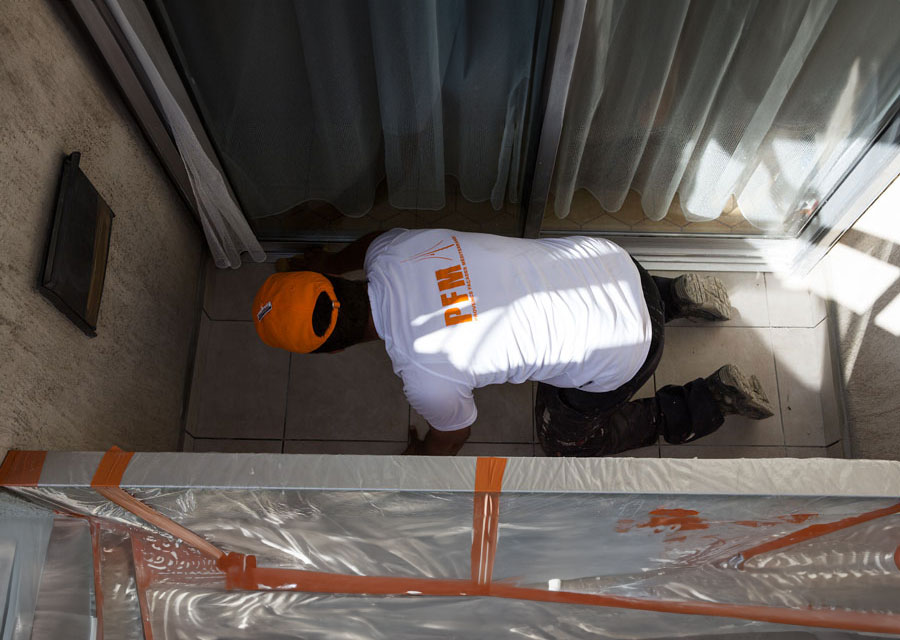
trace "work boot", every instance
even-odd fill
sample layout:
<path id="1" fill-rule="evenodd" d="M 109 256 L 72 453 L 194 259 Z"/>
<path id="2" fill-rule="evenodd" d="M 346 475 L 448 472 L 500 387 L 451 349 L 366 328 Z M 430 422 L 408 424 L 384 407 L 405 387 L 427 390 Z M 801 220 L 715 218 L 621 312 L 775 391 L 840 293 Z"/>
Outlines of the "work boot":
<path id="1" fill-rule="evenodd" d="M 758 378 L 754 375 L 748 377 L 744 375 L 736 365 L 728 364 L 720 368 L 713 374 L 704 380 L 723 415 L 735 414 L 758 420 L 770 417 L 774 414 L 773 410 Z"/>
<path id="2" fill-rule="evenodd" d="M 693 273 L 689 273 L 676 277 L 672 285 L 672 291 L 677 307 L 677 315 L 685 318 L 719 321 L 729 320 L 731 312 L 731 306 L 729 296 L 724 284 L 720 279 L 712 276 L 703 276 Z"/>

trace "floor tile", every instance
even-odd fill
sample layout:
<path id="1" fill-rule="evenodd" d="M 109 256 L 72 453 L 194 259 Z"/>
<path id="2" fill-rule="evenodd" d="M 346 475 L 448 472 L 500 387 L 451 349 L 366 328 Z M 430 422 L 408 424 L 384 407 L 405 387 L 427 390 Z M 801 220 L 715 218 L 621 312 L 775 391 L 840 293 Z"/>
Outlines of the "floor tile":
<path id="1" fill-rule="evenodd" d="M 831 333 L 827 321 L 819 324 L 815 329 L 818 335 L 817 342 L 824 345 L 821 378 L 822 382 L 822 390 L 821 401 L 823 416 L 824 440 L 827 446 L 840 440 L 844 432 L 843 423 L 843 413 L 841 408 L 840 385 L 841 367 L 836 347 L 831 342 Z"/>
<path id="2" fill-rule="evenodd" d="M 400 455 L 406 447 L 406 442 L 364 441 L 357 440 L 353 441 L 338 441 L 286 440 L 284 444 L 284 453 L 321 454 L 366 455 Z"/>
<path id="3" fill-rule="evenodd" d="M 533 431 L 533 416 L 532 383 L 496 385 L 475 389 L 474 394 L 476 405 L 478 409 L 478 417 L 472 427 L 471 442 L 531 443 Z"/>
<path id="4" fill-rule="evenodd" d="M 652 375 L 648 381 L 637 391 L 633 397 L 633 399 L 637 399 L 652 398 L 655 394 L 656 389 L 655 382 L 655 375 Z"/>
<path id="5" fill-rule="evenodd" d="M 826 447 L 827 453 L 827 457 L 834 458 L 843 458 L 848 457 L 845 452 L 843 442 L 839 441 L 833 444 Z"/>
<path id="6" fill-rule="evenodd" d="M 493 385 L 477 389 L 473 392 L 478 410 L 478 418 L 472 426 L 471 442 L 532 443 L 534 435 L 533 414 L 533 403 L 534 385 L 529 382 L 519 384 L 511 384 Z"/>
<path id="7" fill-rule="evenodd" d="M 824 270 L 815 270 L 804 279 L 808 286 L 810 292 L 812 304 L 812 322 L 814 327 L 827 318 L 827 303 L 825 291 L 827 291 L 827 285 Z"/>
<path id="8" fill-rule="evenodd" d="M 651 446 L 638 448 L 616 454 L 612 457 L 652 458 L 660 458 L 660 449 L 659 445 L 653 445 Z"/>
<path id="9" fill-rule="evenodd" d="M 252 321 L 252 303 L 258 289 L 268 276 L 275 272 L 275 263 L 244 263 L 239 269 L 217 269 L 210 260 L 207 267 L 204 295 L 204 307 L 211 320 L 231 320 Z"/>
<path id="10" fill-rule="evenodd" d="M 778 394 L 780 401 L 785 444 L 791 446 L 827 446 L 840 437 L 830 360 L 831 356 L 825 324 L 815 328 L 772 328 L 772 334 L 778 381 Z M 826 436 L 826 405 L 828 409 L 828 436 Z"/>
<path id="11" fill-rule="evenodd" d="M 289 358 L 289 352 L 269 347 L 259 340 L 252 322 L 214 322 L 210 322 L 208 344 L 204 353 L 201 372 L 196 391 L 199 395 L 197 421 L 191 433 L 196 437 L 242 438 L 281 438 L 283 434 Z"/>
<path id="12" fill-rule="evenodd" d="M 837 451 L 827 447 L 803 446 L 787 446 L 785 448 L 787 457 L 800 458 L 822 458 L 843 457 L 840 455 L 833 455 Z"/>
<path id="13" fill-rule="evenodd" d="M 773 327 L 814 327 L 825 316 L 819 317 L 819 313 L 822 307 L 817 301 L 817 297 L 809 291 L 805 283 L 798 279 L 788 279 L 773 273 L 766 273 L 765 278 L 767 302 L 769 313 L 769 325 Z"/>
<path id="14" fill-rule="evenodd" d="M 409 413 L 400 378 L 393 373 L 391 362 L 381 341 L 373 341 L 353 346 L 336 354 L 292 354 L 291 360 L 286 422 L 286 438 L 293 439 L 366 440 L 406 441 Z"/>
<path id="15" fill-rule="evenodd" d="M 461 449 L 457 455 L 463 456 L 488 456 L 511 457 L 532 457 L 534 454 L 534 444 L 510 443 L 490 443 L 468 442 Z"/>
<path id="16" fill-rule="evenodd" d="M 737 445 L 784 445 L 780 414 L 777 410 L 778 394 L 774 361 L 771 342 L 771 330 L 766 328 L 723 327 L 719 326 L 689 327 L 669 327 L 667 329 L 663 356 L 655 375 L 657 388 L 670 384 L 682 384 L 699 377 L 706 377 L 725 364 L 732 363 L 737 365 L 748 375 L 757 375 L 768 397 L 776 407 L 776 413 L 773 417 L 759 421 L 735 415 L 727 416 L 724 424 L 714 433 L 686 446 Z"/>
<path id="17" fill-rule="evenodd" d="M 282 453 L 282 440 L 244 439 L 221 439 L 199 438 L 194 441 L 194 452 L 250 453 Z"/>
<path id="18" fill-rule="evenodd" d="M 534 389 L 531 382 L 521 384 L 510 384 L 492 385 L 474 390 L 474 396 L 478 413 L 478 417 L 471 427 L 470 442 L 534 443 L 533 410 L 533 397 Z M 428 429 L 427 421 L 413 409 L 410 414 L 410 424 L 418 428 L 420 435 L 424 436 Z"/>
<path id="19" fill-rule="evenodd" d="M 713 459 L 754 458 L 772 458 L 785 456 L 785 447 L 781 446 L 706 446 L 662 445 L 660 449 L 661 458 L 690 458 Z"/>
<path id="20" fill-rule="evenodd" d="M 766 290 L 764 274 L 749 272 L 704 272 L 704 275 L 711 275 L 720 278 L 727 288 L 733 309 L 731 320 L 720 322 L 715 322 L 715 326 L 744 326 L 769 327 L 769 316 L 766 297 Z M 681 326 L 701 326 L 706 323 L 700 323 L 687 319 L 680 319 L 670 322 L 666 327 Z M 653 275 L 673 278 L 685 272 L 665 271 L 651 271 Z"/>
<path id="21" fill-rule="evenodd" d="M 200 322 L 197 342 L 191 374 L 192 378 L 189 392 L 187 413 L 185 427 L 188 434 L 196 433 L 199 418 L 200 396 L 200 386 L 203 373 L 206 369 L 206 358 L 209 346 L 209 338 L 211 331 L 211 322 L 204 311 L 200 310 Z"/>

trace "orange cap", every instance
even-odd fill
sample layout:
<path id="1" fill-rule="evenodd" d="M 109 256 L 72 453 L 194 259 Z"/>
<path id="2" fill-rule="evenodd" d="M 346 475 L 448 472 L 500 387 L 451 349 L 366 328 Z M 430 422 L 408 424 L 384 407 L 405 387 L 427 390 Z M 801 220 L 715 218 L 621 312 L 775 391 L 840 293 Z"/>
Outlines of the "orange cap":
<path id="1" fill-rule="evenodd" d="M 261 339 L 270 346 L 300 353 L 310 353 L 325 343 L 333 331 L 336 324 L 340 304 L 337 299 L 331 282 L 320 273 L 301 271 L 276 273 L 270 276 L 262 285 L 256 295 L 253 304 L 254 324 Z M 313 312 L 320 293 L 326 293 L 332 302 L 332 312 L 329 325 L 323 335 L 316 335 L 313 326 Z"/>

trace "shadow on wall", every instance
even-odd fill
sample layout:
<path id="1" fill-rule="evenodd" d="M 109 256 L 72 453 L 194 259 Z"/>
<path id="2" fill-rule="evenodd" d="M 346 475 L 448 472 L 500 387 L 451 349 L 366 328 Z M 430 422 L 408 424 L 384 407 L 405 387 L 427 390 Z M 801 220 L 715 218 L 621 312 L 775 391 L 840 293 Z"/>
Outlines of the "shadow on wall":
<path id="1" fill-rule="evenodd" d="M 853 457 L 900 460 L 900 370 L 900 179 L 896 179 L 811 274 L 809 286 L 818 294 L 831 301 L 840 351 L 842 374 Z"/>

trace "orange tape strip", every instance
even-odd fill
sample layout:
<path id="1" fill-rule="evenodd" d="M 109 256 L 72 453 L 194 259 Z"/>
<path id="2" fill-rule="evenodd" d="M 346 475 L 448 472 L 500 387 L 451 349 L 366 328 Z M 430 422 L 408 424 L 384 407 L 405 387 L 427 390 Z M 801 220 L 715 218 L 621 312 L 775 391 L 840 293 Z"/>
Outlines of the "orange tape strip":
<path id="1" fill-rule="evenodd" d="M 0 486 L 20 486 L 33 487 L 38 485 L 42 469 L 47 453 L 46 451 L 30 451 L 10 450 L 6 456 L 0 468 Z"/>
<path id="2" fill-rule="evenodd" d="M 191 545 L 203 553 L 217 560 L 225 555 L 223 551 L 197 534 L 171 520 L 122 489 L 120 487 L 123 475 L 134 453 L 126 452 L 115 446 L 105 453 L 93 477 L 91 485 L 100 495 L 144 520 Z"/>
<path id="3" fill-rule="evenodd" d="M 92 488 L 103 487 L 119 487 L 121 483 L 123 476 L 133 455 L 133 452 L 126 452 L 115 445 L 104 454 L 99 464 L 91 483 Z"/>
<path id="4" fill-rule="evenodd" d="M 507 462 L 507 458 L 479 457 L 476 463 L 476 469 L 473 526 L 473 540 L 471 552 L 471 571 L 472 581 L 481 585 L 491 583 L 498 539 L 499 501 L 503 475 Z"/>
<path id="5" fill-rule="evenodd" d="M 475 492 L 492 492 L 499 493 L 502 488 L 502 481 L 507 462 L 507 458 L 493 457 L 478 457 L 476 465 Z"/>
<path id="6" fill-rule="evenodd" d="M 776 539 L 750 548 L 733 557 L 741 559 L 739 566 L 741 569 L 748 560 L 758 555 L 790 546 L 879 518 L 900 513 L 900 503 L 892 506 L 851 517 L 830 523 L 813 525 Z"/>
<path id="7" fill-rule="evenodd" d="M 465 580 L 345 575 L 291 569 L 257 568 L 254 557 L 229 554 L 220 565 L 227 573 L 227 588 L 249 590 L 274 590 L 338 594 L 451 596 L 484 596 L 553 603 L 596 606 L 668 613 L 713 616 L 786 624 L 877 633 L 900 633 L 900 615 L 829 609 L 799 609 L 760 605 L 735 605 L 719 603 L 658 600 L 535 589 L 499 583 L 480 585 Z"/>
<path id="8" fill-rule="evenodd" d="M 208 556 L 217 560 L 225 555 L 223 551 L 202 537 L 168 518 L 119 487 L 102 487 L 94 487 L 98 493 L 114 503 L 153 525 L 192 546 Z"/>

